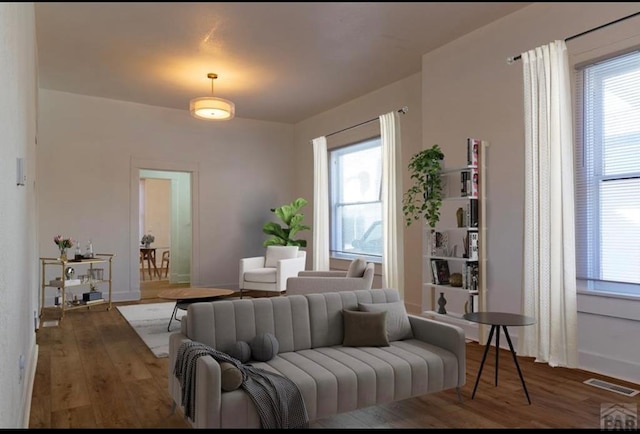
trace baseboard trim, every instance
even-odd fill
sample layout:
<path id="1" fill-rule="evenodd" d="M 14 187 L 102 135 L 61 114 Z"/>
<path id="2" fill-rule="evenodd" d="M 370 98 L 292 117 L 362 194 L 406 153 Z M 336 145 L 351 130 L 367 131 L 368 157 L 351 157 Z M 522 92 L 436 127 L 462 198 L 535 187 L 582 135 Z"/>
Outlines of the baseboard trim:
<path id="1" fill-rule="evenodd" d="M 28 375 L 25 382 L 25 393 L 22 395 L 26 398 L 22 406 L 23 411 L 22 424 L 23 422 L 22 429 L 29 429 L 31 404 L 33 395 L 33 389 L 35 380 L 39 351 L 38 345 L 35 345 L 29 365 Z"/>
<path id="2" fill-rule="evenodd" d="M 578 364 L 580 369 L 590 372 L 599 374 L 640 385 L 640 364 L 629 361 L 615 359 L 602 355 L 584 351 L 580 351 L 578 357 Z"/>

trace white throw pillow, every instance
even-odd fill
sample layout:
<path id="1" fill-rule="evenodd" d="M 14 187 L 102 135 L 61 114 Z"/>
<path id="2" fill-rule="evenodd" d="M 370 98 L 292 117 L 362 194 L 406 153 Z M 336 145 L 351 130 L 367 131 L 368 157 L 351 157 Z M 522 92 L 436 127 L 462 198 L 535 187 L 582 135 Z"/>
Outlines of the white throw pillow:
<path id="1" fill-rule="evenodd" d="M 363 258 L 356 258 L 350 264 L 345 277 L 363 277 L 367 264 Z"/>
<path id="2" fill-rule="evenodd" d="M 276 267 L 279 260 L 296 258 L 298 255 L 298 246 L 267 246 L 266 256 L 265 261 L 265 267 Z"/>
<path id="3" fill-rule="evenodd" d="M 383 303 L 358 303 L 358 308 L 360 311 L 371 312 L 377 312 L 386 311 L 386 326 L 389 342 L 400 340 L 413 338 L 412 330 L 403 301 L 395 301 L 397 302 Z"/>

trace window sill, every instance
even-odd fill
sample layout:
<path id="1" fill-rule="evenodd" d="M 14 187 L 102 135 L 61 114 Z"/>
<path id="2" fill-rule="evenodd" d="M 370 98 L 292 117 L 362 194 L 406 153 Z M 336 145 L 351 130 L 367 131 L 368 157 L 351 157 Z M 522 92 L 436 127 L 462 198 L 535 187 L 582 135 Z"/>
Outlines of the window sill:
<path id="1" fill-rule="evenodd" d="M 620 294 L 605 292 L 582 290 L 578 289 L 577 294 L 577 306 L 578 312 L 582 313 L 605 316 L 636 321 L 640 321 L 640 297 L 626 294 Z"/>
<path id="2" fill-rule="evenodd" d="M 369 262 L 378 264 L 382 264 L 382 259 L 378 256 L 369 256 L 365 254 L 354 254 L 352 255 L 346 254 L 342 255 L 336 255 L 330 256 L 330 260 L 343 261 L 347 261 L 349 262 L 353 260 L 358 258 L 362 258 Z"/>

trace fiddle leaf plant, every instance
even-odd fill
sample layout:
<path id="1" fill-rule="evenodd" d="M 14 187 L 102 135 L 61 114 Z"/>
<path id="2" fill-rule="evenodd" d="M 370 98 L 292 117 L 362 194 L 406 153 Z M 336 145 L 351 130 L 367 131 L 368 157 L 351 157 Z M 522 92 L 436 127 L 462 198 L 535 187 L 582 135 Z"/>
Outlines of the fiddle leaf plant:
<path id="1" fill-rule="evenodd" d="M 440 215 L 439 211 L 442 204 L 442 193 L 443 189 L 442 180 L 440 174 L 444 157 L 443 153 L 436 143 L 430 148 L 420 151 L 411 158 L 408 167 L 413 184 L 404 194 L 402 199 L 406 225 L 409 226 L 415 221 L 423 216 L 431 228 L 434 228 L 439 221 Z"/>
<path id="2" fill-rule="evenodd" d="M 272 246 L 293 246 L 306 247 L 307 241 L 303 239 L 295 239 L 296 234 L 304 230 L 311 230 L 310 226 L 303 224 L 304 214 L 300 213 L 300 209 L 309 203 L 305 198 L 298 198 L 291 203 L 280 207 L 271 209 L 280 219 L 284 223 L 285 227 L 276 222 L 268 222 L 263 225 L 263 232 L 271 236 L 263 243 L 263 247 Z"/>

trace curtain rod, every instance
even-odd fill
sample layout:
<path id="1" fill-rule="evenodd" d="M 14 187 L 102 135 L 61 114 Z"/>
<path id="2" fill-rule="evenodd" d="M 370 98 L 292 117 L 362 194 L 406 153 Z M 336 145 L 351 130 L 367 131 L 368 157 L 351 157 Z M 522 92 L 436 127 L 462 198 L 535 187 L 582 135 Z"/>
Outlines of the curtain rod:
<path id="1" fill-rule="evenodd" d="M 580 33 L 569 37 L 564 39 L 565 43 L 571 40 L 585 35 L 592 32 L 617 23 L 633 17 L 639 15 L 640 15 L 640 12 L 636 12 L 636 13 L 626 16 L 605 24 L 599 26 Z M 510 65 L 516 61 L 521 59 L 521 54 L 516 56 L 507 58 L 507 63 Z"/>
<path id="2" fill-rule="evenodd" d="M 325 137 L 328 137 L 348 130 L 361 126 L 379 119 L 379 117 L 377 117 L 352 126 L 333 132 L 325 135 Z M 401 114 L 406 114 L 408 111 L 408 106 L 407 108 L 406 106 L 396 111 Z"/>

